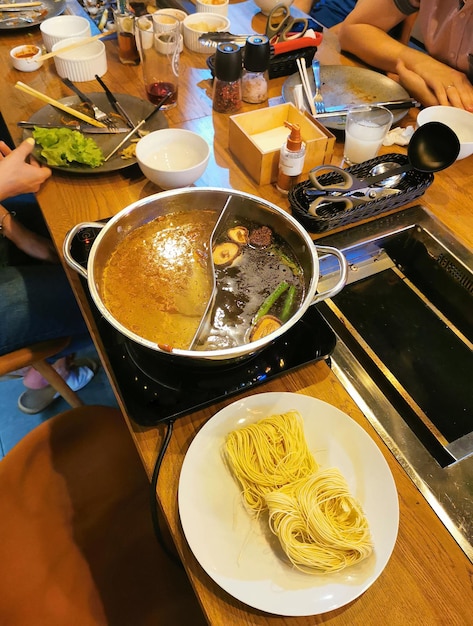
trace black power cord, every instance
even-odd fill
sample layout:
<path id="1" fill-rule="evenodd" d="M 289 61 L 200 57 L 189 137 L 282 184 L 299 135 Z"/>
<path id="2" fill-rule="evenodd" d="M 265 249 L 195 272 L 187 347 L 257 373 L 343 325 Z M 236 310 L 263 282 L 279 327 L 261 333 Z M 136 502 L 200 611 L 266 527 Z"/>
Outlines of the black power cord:
<path id="1" fill-rule="evenodd" d="M 161 466 L 170 441 L 172 436 L 175 419 L 171 419 L 166 420 L 167 428 L 165 434 L 164 439 L 159 450 L 158 455 L 153 470 L 150 488 L 150 503 L 151 515 L 154 532 L 158 542 L 167 556 L 179 567 L 183 569 L 182 563 L 172 550 L 168 546 L 164 538 L 159 521 L 157 498 L 156 492 L 158 479 Z"/>

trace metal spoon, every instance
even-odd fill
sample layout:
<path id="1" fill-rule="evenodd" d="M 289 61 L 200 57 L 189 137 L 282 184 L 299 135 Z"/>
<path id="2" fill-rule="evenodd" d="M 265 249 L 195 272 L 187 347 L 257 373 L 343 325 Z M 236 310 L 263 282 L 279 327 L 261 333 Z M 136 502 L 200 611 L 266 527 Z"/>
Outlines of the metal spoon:
<path id="1" fill-rule="evenodd" d="M 399 164 L 394 161 L 386 161 L 378 164 L 372 167 L 369 172 L 369 176 L 376 176 L 380 174 L 384 174 L 399 167 Z M 405 175 L 406 172 L 396 174 L 392 175 L 387 178 L 381 180 L 378 184 L 380 187 L 389 188 L 395 187 Z"/>

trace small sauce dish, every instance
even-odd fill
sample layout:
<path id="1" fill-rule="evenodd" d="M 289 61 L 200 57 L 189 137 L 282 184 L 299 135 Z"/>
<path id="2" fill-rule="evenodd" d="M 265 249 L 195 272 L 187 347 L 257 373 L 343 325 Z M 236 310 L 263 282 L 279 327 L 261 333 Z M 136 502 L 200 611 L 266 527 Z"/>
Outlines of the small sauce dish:
<path id="1" fill-rule="evenodd" d="M 42 55 L 42 51 L 40 47 L 35 45 L 27 44 L 18 46 L 10 50 L 10 57 L 14 68 L 20 71 L 27 72 L 31 72 L 40 68 L 43 63 L 40 59 Z"/>

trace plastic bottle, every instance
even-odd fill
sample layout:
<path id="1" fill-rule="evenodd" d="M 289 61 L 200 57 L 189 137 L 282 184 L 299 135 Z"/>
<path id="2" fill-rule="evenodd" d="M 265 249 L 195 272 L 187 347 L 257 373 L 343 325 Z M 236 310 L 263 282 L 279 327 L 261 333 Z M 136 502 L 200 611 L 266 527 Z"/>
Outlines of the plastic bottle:
<path id="1" fill-rule="evenodd" d="M 297 124 L 292 124 L 286 121 L 283 123 L 292 130 L 286 142 L 282 147 L 280 153 L 279 167 L 278 176 L 276 184 L 277 189 L 283 194 L 287 194 L 297 182 L 298 178 L 303 171 L 306 149 L 305 143 L 301 140 L 300 126 Z"/>
<path id="2" fill-rule="evenodd" d="M 268 68 L 270 57 L 270 45 L 269 38 L 264 35 L 253 35 L 247 38 L 244 53 L 244 67 L 242 77 L 242 99 L 248 103 L 261 103 L 266 101 L 268 97 Z"/>

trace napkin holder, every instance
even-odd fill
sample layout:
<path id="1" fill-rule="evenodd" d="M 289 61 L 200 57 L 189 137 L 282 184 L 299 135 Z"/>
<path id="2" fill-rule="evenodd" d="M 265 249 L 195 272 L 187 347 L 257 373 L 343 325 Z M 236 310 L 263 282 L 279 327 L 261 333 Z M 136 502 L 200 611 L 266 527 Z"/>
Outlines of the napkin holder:
<path id="1" fill-rule="evenodd" d="M 305 113 L 300 112 L 291 102 L 279 105 L 262 108 L 251 111 L 230 116 L 229 121 L 229 150 L 258 185 L 264 185 L 272 183 L 277 180 L 280 149 L 285 142 L 290 131 L 283 125 L 285 121 L 299 124 L 302 138 L 306 145 L 306 153 L 303 172 L 304 176 L 315 166 L 330 162 L 334 147 L 335 139 L 334 135 L 321 124 Z"/>

